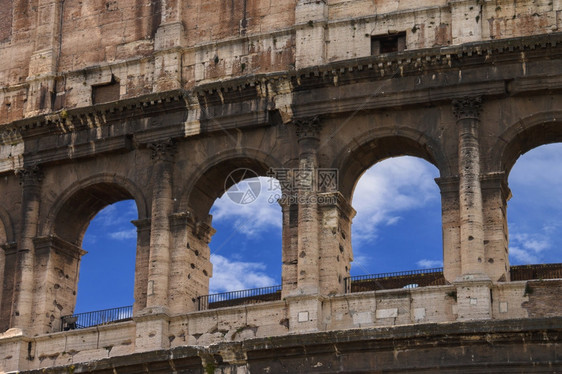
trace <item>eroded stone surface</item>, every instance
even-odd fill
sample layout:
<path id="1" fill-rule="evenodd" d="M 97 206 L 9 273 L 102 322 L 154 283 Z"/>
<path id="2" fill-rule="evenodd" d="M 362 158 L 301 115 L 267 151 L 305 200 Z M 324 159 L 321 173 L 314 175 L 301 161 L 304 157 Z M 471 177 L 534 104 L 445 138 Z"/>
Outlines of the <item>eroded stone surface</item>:
<path id="1" fill-rule="evenodd" d="M 385 368 L 400 362 L 404 370 L 413 370 L 415 363 L 428 359 L 427 371 L 445 363 L 460 372 L 473 354 L 481 358 L 477 365 L 498 370 L 491 360 L 519 358 L 508 370 L 518 370 L 535 357 L 537 368 L 560 365 L 556 343 L 560 281 L 510 282 L 506 205 L 510 195 L 506 178 L 517 157 L 536 146 L 562 140 L 562 63 L 561 2 L 557 0 L 491 2 L 455 1 L 282 0 L 278 1 L 52 1 L 29 2 L 0 0 L 0 143 L 0 280 L 0 368 L 5 371 L 47 368 L 86 370 L 178 370 L 239 372 L 266 371 L 312 372 Z M 346 294 L 346 281 L 352 264 L 351 225 L 355 211 L 350 204 L 356 181 L 367 168 L 382 159 L 404 155 L 419 156 L 438 167 L 442 202 L 444 285 Z M 223 193 L 227 174 L 242 166 L 264 176 L 273 169 L 315 168 L 338 171 L 337 184 L 310 191 L 286 190 L 289 200 L 283 201 L 282 300 L 199 312 L 199 296 L 206 295 L 213 272 L 208 244 L 214 232 L 209 211 L 215 199 Z M 60 333 L 62 316 L 73 314 L 83 234 L 92 216 L 108 204 L 133 198 L 138 210 L 134 321 Z M 487 349 L 490 340 L 503 344 L 492 358 Z M 364 358 L 361 351 L 374 345 L 385 349 Z M 285 364 L 272 355 L 288 357 Z"/>

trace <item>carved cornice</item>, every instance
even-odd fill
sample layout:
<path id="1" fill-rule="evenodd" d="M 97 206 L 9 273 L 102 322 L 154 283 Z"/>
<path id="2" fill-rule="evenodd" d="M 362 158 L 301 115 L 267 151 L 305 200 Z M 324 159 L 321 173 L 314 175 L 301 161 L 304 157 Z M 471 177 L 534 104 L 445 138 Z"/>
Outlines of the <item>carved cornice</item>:
<path id="1" fill-rule="evenodd" d="M 170 214 L 169 219 L 170 225 L 173 230 L 179 230 L 185 227 L 192 232 L 194 236 L 204 241 L 208 244 L 216 231 L 211 225 L 206 222 L 201 221 L 196 219 L 190 211 L 181 212 Z"/>
<path id="2" fill-rule="evenodd" d="M 151 225 L 151 219 L 149 218 L 146 218 L 142 219 L 132 220 L 131 223 L 137 228 L 137 232 L 150 231 Z"/>
<path id="3" fill-rule="evenodd" d="M 349 220 L 353 219 L 357 213 L 356 211 L 345 197 L 339 192 L 326 192 L 318 194 L 318 205 L 324 207 L 331 207 L 335 205 L 342 214 Z"/>
<path id="4" fill-rule="evenodd" d="M 452 101 L 453 108 L 453 112 L 457 120 L 470 119 L 479 119 L 482 106 L 482 97 L 464 97 L 466 98 L 456 99 Z"/>
<path id="5" fill-rule="evenodd" d="M 0 246 L 5 252 L 6 255 L 11 255 L 16 254 L 17 250 L 17 243 L 15 242 L 8 242 L 1 245 Z"/>
<path id="6" fill-rule="evenodd" d="M 383 79 L 405 74 L 409 71 L 419 74 L 420 70 L 436 68 L 445 69 L 468 62 L 471 57 L 479 64 L 495 64 L 493 57 L 508 54 L 513 56 L 512 61 L 520 61 L 522 51 L 537 52 L 541 49 L 558 46 L 562 41 L 562 32 L 554 33 L 474 42 L 461 45 L 438 47 L 406 51 L 377 56 L 371 56 L 354 59 L 331 62 L 327 64 L 281 73 L 258 74 L 203 84 L 193 89 L 198 95 L 208 95 L 218 91 L 222 93 L 242 90 L 247 88 L 281 80 L 287 77 L 294 77 L 296 82 L 310 78 L 319 78 L 323 77 L 325 81 L 333 81 L 333 77 L 341 77 L 363 71 L 369 71 L 369 79 L 376 77 Z M 506 56 L 502 56 L 501 62 L 506 62 Z M 548 55 L 553 55 L 551 50 Z"/>
<path id="7" fill-rule="evenodd" d="M 169 216 L 169 218 L 170 226 L 174 229 L 180 228 L 185 226 L 190 225 L 194 227 L 193 215 L 188 211 L 183 211 L 185 212 L 174 213 Z"/>
<path id="8" fill-rule="evenodd" d="M 173 161 L 176 150 L 175 142 L 170 138 L 163 141 L 148 144 L 149 149 L 151 149 L 151 156 L 152 160 L 157 161 L 165 161 L 169 162 Z"/>
<path id="9" fill-rule="evenodd" d="M 22 137 L 21 132 L 19 128 L 5 128 L 0 131 L 0 144 L 14 144 L 22 142 Z"/>
<path id="10" fill-rule="evenodd" d="M 481 185 L 482 190 L 493 190 L 500 189 L 502 197 L 505 202 L 511 198 L 511 191 L 508 184 L 505 172 L 501 171 L 499 172 L 493 172 L 481 175 L 480 179 Z"/>
<path id="11" fill-rule="evenodd" d="M 440 188 L 440 192 L 443 194 L 448 193 L 453 193 L 458 195 L 459 187 L 459 177 L 457 176 L 451 176 L 447 177 L 443 177 L 435 178 L 435 181 L 439 188 Z"/>
<path id="12" fill-rule="evenodd" d="M 299 139 L 308 138 L 318 138 L 322 127 L 320 123 L 320 120 L 318 116 L 307 118 L 294 120 L 293 122 L 296 128 L 296 133 Z"/>
<path id="13" fill-rule="evenodd" d="M 26 167 L 19 169 L 15 171 L 16 175 L 20 178 L 20 185 L 25 186 L 36 186 L 40 185 L 40 184 L 43 179 L 44 175 L 42 170 L 40 166 L 36 165 L 31 165 Z"/>
<path id="14" fill-rule="evenodd" d="M 189 93 L 183 89 L 156 93 L 109 103 L 72 109 L 66 109 L 53 113 L 17 120 L 6 126 L 2 126 L 0 134 L 1 139 L 21 134 L 24 138 L 30 136 L 39 136 L 45 133 L 63 134 L 105 125 L 110 121 L 118 121 L 126 117 L 129 121 L 135 113 L 141 117 L 167 110 L 170 105 L 187 108 Z"/>
<path id="15" fill-rule="evenodd" d="M 81 248 L 55 235 L 49 235 L 51 236 L 38 237 L 33 239 L 34 244 L 36 252 L 40 252 L 53 250 L 69 258 L 74 258 L 79 260 L 87 252 Z"/>

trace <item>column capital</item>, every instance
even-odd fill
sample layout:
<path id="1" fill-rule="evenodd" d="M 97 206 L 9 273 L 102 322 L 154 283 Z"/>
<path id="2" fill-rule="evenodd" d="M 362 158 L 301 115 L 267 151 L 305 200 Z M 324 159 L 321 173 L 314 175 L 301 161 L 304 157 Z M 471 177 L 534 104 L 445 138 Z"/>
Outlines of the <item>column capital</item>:
<path id="1" fill-rule="evenodd" d="M 174 155 L 176 150 L 175 143 L 171 138 L 165 140 L 148 144 L 148 148 L 152 151 L 151 155 L 151 159 L 155 161 L 173 161 Z"/>
<path id="2" fill-rule="evenodd" d="M 20 185 L 25 186 L 38 186 L 41 182 L 43 180 L 44 174 L 41 167 L 37 165 L 30 165 L 15 171 L 16 175 L 20 178 Z"/>
<path id="3" fill-rule="evenodd" d="M 448 176 L 446 177 L 439 177 L 434 179 L 436 183 L 440 189 L 441 193 L 458 193 L 459 191 L 459 176 Z"/>
<path id="4" fill-rule="evenodd" d="M 497 189 L 499 188 L 502 194 L 503 201 L 508 201 L 511 197 L 511 191 L 509 187 L 505 172 L 501 171 L 499 172 L 492 172 L 481 175 L 481 185 L 483 190 Z"/>
<path id="5" fill-rule="evenodd" d="M 453 112 L 457 120 L 457 121 L 465 119 L 474 119 L 479 120 L 481 109 L 482 101 L 482 97 L 477 96 L 475 97 L 465 97 L 458 99 L 452 100 Z"/>
<path id="6" fill-rule="evenodd" d="M 318 138 L 321 128 L 320 119 L 317 115 L 313 117 L 298 119 L 294 120 L 293 122 L 296 128 L 296 134 L 299 139 L 312 138 Z"/>
<path id="7" fill-rule="evenodd" d="M 317 199 L 319 207 L 335 207 L 346 217 L 350 220 L 354 218 L 357 212 L 352 206 L 348 200 L 338 191 L 336 192 L 327 192 L 319 193 Z"/>
<path id="8" fill-rule="evenodd" d="M 132 220 L 131 223 L 137 228 L 137 232 L 150 231 L 151 225 L 151 219 L 149 218 L 146 218 L 142 219 Z"/>

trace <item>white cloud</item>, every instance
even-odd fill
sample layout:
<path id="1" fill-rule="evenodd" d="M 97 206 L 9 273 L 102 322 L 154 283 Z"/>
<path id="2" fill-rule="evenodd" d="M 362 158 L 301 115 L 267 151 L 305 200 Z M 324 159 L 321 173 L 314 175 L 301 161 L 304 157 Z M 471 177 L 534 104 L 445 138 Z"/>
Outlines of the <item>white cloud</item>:
<path id="1" fill-rule="evenodd" d="M 553 186 L 559 185 L 562 180 L 562 164 L 560 161 L 562 154 L 562 143 L 555 143 L 536 148 L 521 156 L 517 161 L 510 173 L 509 178 L 509 184 L 513 183 L 519 186 L 536 188 L 537 187 L 543 186 L 548 190 Z M 556 198 L 557 196 L 551 196 Z"/>
<path id="2" fill-rule="evenodd" d="M 430 164 L 423 160 L 412 157 L 400 157 L 387 160 L 375 165 L 365 172 L 357 184 L 354 192 L 353 205 L 357 209 L 357 214 L 353 221 L 353 234 L 354 242 L 358 243 L 362 241 L 376 238 L 378 227 L 396 224 L 401 218 L 400 214 L 409 210 L 421 208 L 433 201 L 439 199 L 439 190 L 434 180 L 437 175 L 437 170 Z"/>
<path id="3" fill-rule="evenodd" d="M 215 254 L 210 257 L 213 264 L 213 275 L 210 281 L 210 293 L 216 293 L 255 288 L 271 286 L 276 284 L 274 279 L 266 274 L 267 270 L 265 264 L 256 262 L 231 261 L 225 257 Z"/>
<path id="4" fill-rule="evenodd" d="M 271 189 L 270 178 L 261 177 L 257 179 L 260 183 L 259 193 L 256 199 L 251 198 L 249 203 L 243 204 L 235 202 L 236 195 L 226 193 L 214 203 L 211 213 L 215 222 L 229 222 L 237 232 L 249 237 L 257 237 L 265 231 L 272 227 L 281 229 L 282 223 L 282 218 L 281 209 L 277 201 L 281 191 Z M 237 187 L 238 191 L 253 193 L 248 183 L 256 182 L 256 179 L 249 179 L 239 183 L 228 191 L 234 191 Z M 254 196 L 257 192 L 254 188 Z"/>
<path id="5" fill-rule="evenodd" d="M 543 262 L 542 257 L 543 252 L 551 248 L 550 239 L 546 236 L 539 232 L 534 234 L 513 232 L 510 236 L 509 254 L 512 259 L 512 262 L 523 264 L 534 264 Z"/>
<path id="6" fill-rule="evenodd" d="M 560 253 L 555 250 L 561 246 L 562 228 L 562 194 L 558 193 L 562 184 L 562 142 L 538 147 L 521 156 L 517 161 L 509 175 L 509 186 L 514 196 L 508 201 L 509 235 L 509 245 L 510 261 L 515 264 L 545 263 L 560 262 Z"/>
<path id="7" fill-rule="evenodd" d="M 426 259 L 422 259 L 417 262 L 418 267 L 424 268 L 425 269 L 442 267 L 443 266 L 443 262 L 442 261 Z"/>
<path id="8" fill-rule="evenodd" d="M 510 258 L 511 258 L 510 262 L 514 262 L 520 264 L 533 264 L 540 263 L 539 257 L 533 254 L 529 251 L 520 248 L 515 246 L 511 246 L 509 250 Z"/>
<path id="9" fill-rule="evenodd" d="M 127 200 L 112 204 L 107 206 L 99 212 L 95 217 L 96 221 L 102 226 L 109 227 L 113 227 L 117 225 L 130 224 L 130 221 L 137 218 L 137 210 L 136 205 L 134 200 Z"/>
<path id="10" fill-rule="evenodd" d="M 136 238 L 137 234 L 137 230 L 134 228 L 126 230 L 125 230 L 114 232 L 113 232 L 109 234 L 110 238 L 118 240 L 123 240 L 132 239 Z"/>

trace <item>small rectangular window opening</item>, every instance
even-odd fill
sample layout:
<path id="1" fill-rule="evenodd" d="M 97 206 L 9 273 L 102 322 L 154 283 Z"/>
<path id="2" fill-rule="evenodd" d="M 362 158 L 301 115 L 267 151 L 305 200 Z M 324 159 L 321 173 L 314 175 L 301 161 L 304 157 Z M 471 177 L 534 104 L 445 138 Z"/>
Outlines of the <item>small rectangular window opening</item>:
<path id="1" fill-rule="evenodd" d="M 404 51 L 406 48 L 406 34 L 407 33 L 403 32 L 381 35 L 371 36 L 371 55 L 377 56 L 383 54 Z"/>
<path id="2" fill-rule="evenodd" d="M 120 96 L 120 84 L 118 80 L 113 76 L 110 83 L 100 85 L 96 85 L 92 86 L 92 101 L 94 105 L 97 104 L 105 103 L 119 100 Z"/>

